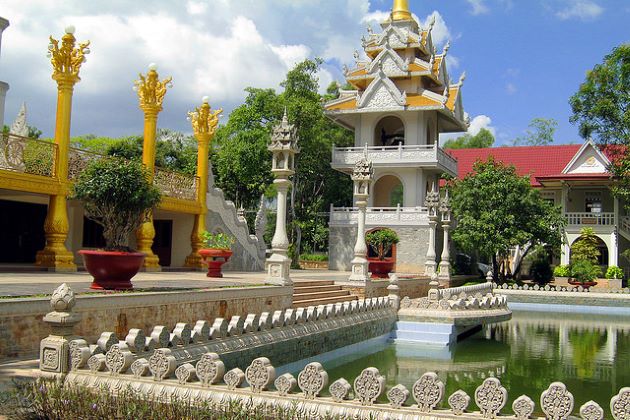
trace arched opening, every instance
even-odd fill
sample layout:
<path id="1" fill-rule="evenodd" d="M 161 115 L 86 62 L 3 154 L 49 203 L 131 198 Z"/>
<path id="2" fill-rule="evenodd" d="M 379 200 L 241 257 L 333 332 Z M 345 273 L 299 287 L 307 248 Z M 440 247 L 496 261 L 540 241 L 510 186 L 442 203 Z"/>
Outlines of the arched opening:
<path id="1" fill-rule="evenodd" d="M 388 116 L 381 119 L 375 127 L 374 138 L 374 146 L 395 146 L 404 144 L 405 134 L 404 124 L 400 118 L 393 116 Z"/>
<path id="2" fill-rule="evenodd" d="M 609 252 L 606 243 L 599 237 L 595 236 L 597 243 L 597 248 L 599 252 L 598 261 L 599 265 L 607 266 L 609 261 Z M 572 255 L 574 246 L 579 242 L 585 238 L 582 236 L 575 240 L 571 246 L 571 257 Z"/>
<path id="3" fill-rule="evenodd" d="M 404 192 L 403 185 L 399 178 L 393 175 L 385 175 L 377 180 L 373 188 L 373 195 L 374 199 L 373 204 L 374 207 L 395 207 L 403 205 L 403 198 Z"/>

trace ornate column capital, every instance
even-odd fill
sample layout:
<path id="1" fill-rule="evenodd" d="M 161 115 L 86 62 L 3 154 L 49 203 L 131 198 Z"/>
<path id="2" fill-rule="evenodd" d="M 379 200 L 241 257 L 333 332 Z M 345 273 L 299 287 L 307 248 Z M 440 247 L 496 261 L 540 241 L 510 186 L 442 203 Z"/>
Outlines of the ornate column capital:
<path id="1" fill-rule="evenodd" d="M 160 81 L 157 71 L 157 66 L 153 63 L 149 65 L 149 70 L 146 75 L 139 73 L 139 79 L 134 82 L 134 89 L 137 93 L 139 101 L 139 106 L 146 115 L 157 115 L 162 109 L 162 105 L 164 97 L 168 88 L 172 87 L 172 76 Z"/>
<path id="2" fill-rule="evenodd" d="M 224 111 L 221 109 L 217 109 L 212 112 L 208 97 L 204 96 L 202 99 L 202 105 L 198 107 L 193 111 L 188 112 L 188 118 L 190 122 L 195 136 L 199 142 L 209 142 L 215 134 L 218 124 L 219 115 Z"/>
<path id="3" fill-rule="evenodd" d="M 72 26 L 65 27 L 65 33 L 61 39 L 61 45 L 59 45 L 59 41 L 51 36 L 49 37 L 50 43 L 48 47 L 48 57 L 50 58 L 53 69 L 52 78 L 58 82 L 59 87 L 65 87 L 72 86 L 80 80 L 79 73 L 81 66 L 86 60 L 85 55 L 90 53 L 89 47 L 90 41 L 79 43 L 78 47 L 75 47 L 76 39 L 73 34 L 76 29 Z"/>

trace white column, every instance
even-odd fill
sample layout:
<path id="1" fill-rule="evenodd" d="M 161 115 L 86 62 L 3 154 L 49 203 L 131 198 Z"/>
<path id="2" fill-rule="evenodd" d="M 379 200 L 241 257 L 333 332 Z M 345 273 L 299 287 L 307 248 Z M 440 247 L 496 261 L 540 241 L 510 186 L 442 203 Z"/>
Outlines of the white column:
<path id="1" fill-rule="evenodd" d="M 608 326 L 606 331 L 607 331 L 606 337 L 605 352 L 608 360 L 612 362 L 615 361 L 616 355 L 617 331 L 614 327 Z"/>
<path id="2" fill-rule="evenodd" d="M 561 265 L 568 265 L 570 261 L 570 244 L 567 243 L 568 239 L 565 230 L 561 233 L 563 236 L 563 242 L 561 246 Z M 568 187 L 566 184 L 562 184 L 561 201 L 562 213 L 563 217 L 566 217 L 568 196 Z"/>
<path id="3" fill-rule="evenodd" d="M 0 132 L 4 124 L 5 106 L 6 93 L 9 89 L 9 84 L 0 80 Z M 0 17 L 0 51 L 1 53 L 2 35 L 3 31 L 9 26 L 9 21 L 4 18 Z"/>
<path id="4" fill-rule="evenodd" d="M 425 269 L 425 275 L 429 277 L 436 272 L 436 251 L 435 246 L 437 221 L 435 216 L 429 216 L 429 240 L 427 252 L 426 256 Z"/>
<path id="5" fill-rule="evenodd" d="M 619 256 L 618 247 L 618 235 L 616 231 L 613 231 L 610 235 L 610 244 L 608 266 L 618 266 L 618 254 Z"/>
<path id="6" fill-rule="evenodd" d="M 267 276 L 266 283 L 275 285 L 288 286 L 293 284 L 289 272 L 291 261 L 288 257 L 288 247 L 289 243 L 286 228 L 286 206 L 287 192 L 291 182 L 285 178 L 279 178 L 274 181 L 277 191 L 277 207 L 275 232 L 272 241 L 272 249 L 273 253 L 266 261 L 266 266 Z"/>
<path id="7" fill-rule="evenodd" d="M 358 281 L 368 283 L 370 280 L 368 274 L 367 247 L 365 237 L 366 211 L 367 203 L 366 201 L 367 197 L 357 197 L 358 201 L 356 202 L 358 209 L 357 237 L 354 249 L 354 257 L 351 263 L 352 267 L 352 271 L 349 280 L 352 281 Z"/>
<path id="8" fill-rule="evenodd" d="M 444 233 L 443 249 L 442 251 L 440 264 L 439 279 L 442 280 L 450 280 L 451 277 L 450 272 L 450 253 L 449 234 L 450 224 L 445 222 L 442 226 Z"/>

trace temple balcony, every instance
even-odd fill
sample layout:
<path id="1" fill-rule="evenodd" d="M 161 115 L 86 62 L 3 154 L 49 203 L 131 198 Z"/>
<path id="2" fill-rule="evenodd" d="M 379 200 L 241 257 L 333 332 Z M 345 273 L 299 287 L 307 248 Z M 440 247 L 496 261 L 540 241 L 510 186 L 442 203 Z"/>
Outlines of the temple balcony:
<path id="1" fill-rule="evenodd" d="M 399 206 L 397 207 L 368 207 L 366 213 L 366 227 L 409 226 L 428 226 L 428 210 L 423 207 L 405 207 Z M 358 220 L 358 208 L 354 207 L 337 207 L 331 206 L 330 213 L 330 226 L 345 226 L 356 225 Z"/>
<path id="2" fill-rule="evenodd" d="M 430 145 L 400 145 L 394 146 L 376 146 L 354 147 L 333 147 L 331 167 L 346 173 L 351 173 L 355 163 L 367 153 L 368 159 L 371 160 L 375 168 L 413 167 L 424 168 L 434 168 L 453 176 L 457 176 L 457 161 L 436 144 Z"/>

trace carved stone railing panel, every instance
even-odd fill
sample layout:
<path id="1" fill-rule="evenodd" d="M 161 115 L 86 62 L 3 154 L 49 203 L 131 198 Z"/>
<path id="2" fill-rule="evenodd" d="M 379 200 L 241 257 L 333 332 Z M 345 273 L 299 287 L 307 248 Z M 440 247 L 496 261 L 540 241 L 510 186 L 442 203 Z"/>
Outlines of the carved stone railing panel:
<path id="1" fill-rule="evenodd" d="M 292 374 L 286 373 L 274 380 L 275 390 L 269 389 L 275 375 L 275 369 L 265 357 L 255 359 L 244 371 L 237 367 L 222 375 L 216 369 L 209 373 L 207 364 L 180 363 L 176 368 L 168 362 L 169 349 L 158 349 L 155 354 L 159 360 L 138 359 L 129 370 L 122 370 L 115 376 L 103 370 L 105 355 L 97 354 L 91 358 L 91 370 L 85 367 L 74 370 L 65 377 L 66 382 L 115 393 L 127 387 L 147 397 L 158 396 L 164 401 L 175 399 L 195 404 L 203 401 L 219 405 L 234 401 L 254 404 L 277 405 L 283 407 L 298 407 L 306 418 L 419 418 L 419 413 L 427 413 L 426 418 L 494 418 L 511 415 L 503 411 L 509 395 L 496 377 L 486 378 L 475 392 L 475 401 L 481 412 L 467 411 L 471 398 L 462 390 L 456 391 L 447 398 L 450 409 L 439 408 L 445 387 L 434 372 L 428 372 L 416 381 L 412 394 L 418 405 L 405 406 L 411 392 L 399 384 L 385 389 L 386 380 L 375 367 L 365 368 L 354 381 L 354 396 L 350 383 L 341 377 L 328 388 L 332 398 L 319 396 L 327 380 L 328 374 L 319 363 L 313 362 L 302 371 L 299 385 L 302 392 L 296 389 L 297 381 Z M 583 404 L 577 413 L 573 413 L 573 397 L 562 382 L 554 382 L 540 395 L 541 408 L 546 418 L 559 420 L 573 418 L 578 414 L 582 419 L 595 420 L 604 419 L 605 412 L 594 400 Z M 615 420 L 630 419 L 630 388 L 622 388 L 610 401 L 611 414 Z M 542 419 L 534 415 L 535 404 L 530 397 L 523 395 L 513 401 L 512 410 L 516 419 Z M 217 366 L 224 366 L 217 354 L 208 354 L 203 360 Z M 146 377 L 147 364 L 157 378 Z M 382 402 L 378 399 L 385 392 L 388 402 Z M 114 355 L 119 349 L 115 344 L 110 350 Z"/>
<path id="2" fill-rule="evenodd" d="M 363 158 L 367 153 L 367 158 L 371 160 L 374 165 L 399 165 L 404 164 L 420 166 L 425 165 L 435 166 L 440 165 L 453 175 L 457 175 L 457 161 L 449 154 L 435 144 L 431 145 L 409 145 L 387 146 L 349 147 L 334 147 L 332 153 L 332 165 L 340 167 L 344 166 L 353 167 L 359 159 Z"/>
<path id="3" fill-rule="evenodd" d="M 101 159 L 108 157 L 107 156 L 92 152 L 84 150 L 70 147 L 68 154 L 68 179 L 75 182 L 79 175 L 84 172 L 88 165 L 93 161 Z"/>
<path id="4" fill-rule="evenodd" d="M 174 198 L 193 201 L 197 199 L 197 191 L 199 183 L 199 178 L 193 175 L 168 170 L 161 168 L 155 168 L 154 177 L 154 183 L 160 190 L 163 195 Z"/>
<path id="5" fill-rule="evenodd" d="M 57 158 L 58 148 L 55 143 L 19 136 L 12 134 L 0 134 L 0 169 L 17 172 L 49 177 L 55 177 L 55 162 Z"/>
<path id="6" fill-rule="evenodd" d="M 515 284 L 511 285 L 505 284 L 499 285 L 496 283 L 491 283 L 494 290 L 518 290 L 543 293 L 546 292 L 555 292 L 578 293 L 600 293 L 623 294 L 630 294 L 630 288 L 612 289 L 598 289 L 594 291 L 589 288 L 578 286 L 554 286 L 550 285 L 540 286 L 536 284 L 532 286 L 526 284 L 524 285 L 517 285 Z"/>
<path id="7" fill-rule="evenodd" d="M 428 210 L 423 207 L 368 207 L 366 211 L 366 226 L 394 226 L 398 225 L 405 226 L 428 226 Z M 330 225 L 356 225 L 358 220 L 358 208 L 344 207 L 331 207 L 330 216 Z"/>

